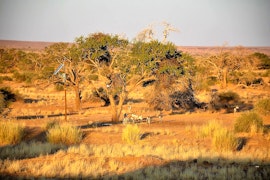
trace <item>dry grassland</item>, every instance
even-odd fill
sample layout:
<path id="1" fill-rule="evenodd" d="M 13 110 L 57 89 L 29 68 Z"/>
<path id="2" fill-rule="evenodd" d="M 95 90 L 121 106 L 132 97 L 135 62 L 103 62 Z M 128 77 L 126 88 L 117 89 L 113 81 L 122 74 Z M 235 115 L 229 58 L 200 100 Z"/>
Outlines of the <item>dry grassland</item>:
<path id="1" fill-rule="evenodd" d="M 111 116 L 109 107 L 103 107 L 101 102 L 83 102 L 81 111 L 78 113 L 74 111 L 74 95 L 72 91 L 68 91 L 67 97 L 68 101 L 67 122 L 64 122 L 64 92 L 56 92 L 52 86 L 45 89 L 33 86 L 26 87 L 23 83 L 3 82 L 3 86 L 9 86 L 20 93 L 24 100 L 11 104 L 9 116 L 0 120 L 2 122 L 12 121 L 25 127 L 25 133 L 21 143 L 11 144 L 4 143 L 0 144 L 0 179 L 7 179 L 270 179 L 270 116 L 263 116 L 264 131 L 259 132 L 255 131 L 234 134 L 238 141 L 238 147 L 234 150 L 225 150 L 214 146 L 212 130 L 219 126 L 233 133 L 235 120 L 244 112 L 231 113 L 202 111 L 189 112 L 184 114 L 164 112 L 161 120 L 158 116 L 159 112 L 151 110 L 145 102 L 139 100 L 143 99 L 142 91 L 132 93 L 129 98 L 136 101 L 131 101 L 124 105 L 123 113 L 130 111 L 130 105 L 132 112 L 145 117 L 150 116 L 153 120 L 151 124 L 144 123 L 138 123 L 140 138 L 134 143 L 129 143 L 122 137 L 126 126 L 120 123 L 107 126 L 98 126 L 102 123 L 110 123 Z M 48 126 L 50 122 L 67 123 L 80 129 L 83 133 L 82 142 L 73 145 L 50 144 L 47 138 Z M 270 96 L 269 89 L 242 89 L 238 87 L 229 86 L 228 89 L 238 93 L 244 102 L 254 104 L 258 100 Z M 202 101 L 209 101 L 209 95 L 205 92 L 201 92 L 195 96 Z"/>
<path id="2" fill-rule="evenodd" d="M 121 137 L 126 125 L 120 124 L 114 124 L 110 126 L 99 127 L 90 126 L 90 124 L 110 121 L 109 107 L 100 107 L 99 103 L 82 105 L 89 108 L 83 109 L 80 114 L 72 114 L 73 105 L 69 103 L 68 108 L 71 113 L 68 117 L 68 123 L 80 128 L 84 135 L 81 143 L 76 145 L 55 145 L 48 143 L 46 136 L 46 125 L 52 121 L 57 121 L 61 124 L 64 120 L 63 92 L 54 92 L 53 89 L 42 92 L 34 88 L 19 88 L 19 92 L 26 97 L 34 99 L 44 99 L 39 101 L 30 103 L 17 102 L 12 105 L 11 116 L 15 117 L 30 116 L 34 118 L 30 120 L 20 119 L 14 121 L 26 126 L 26 134 L 22 143 L 14 145 L 1 145 L 0 150 L 0 173 L 2 178 L 55 178 L 59 179 L 66 178 L 105 179 L 221 179 L 268 179 L 270 172 L 270 148 L 269 133 L 238 133 L 236 137 L 244 143 L 238 150 L 220 151 L 213 147 L 212 136 L 208 131 L 216 123 L 232 131 L 235 119 L 240 116 L 241 112 L 233 114 L 202 112 L 198 112 L 183 114 L 165 114 L 161 121 L 157 116 L 157 112 L 150 110 L 145 103 L 130 103 L 124 106 L 124 111 L 128 111 L 130 105 L 136 113 L 153 117 L 153 124 L 139 123 L 140 133 L 140 139 L 133 144 L 128 143 Z M 270 116 L 263 116 L 265 128 L 270 126 Z M 73 95 L 69 92 L 68 99 L 71 103 Z"/>

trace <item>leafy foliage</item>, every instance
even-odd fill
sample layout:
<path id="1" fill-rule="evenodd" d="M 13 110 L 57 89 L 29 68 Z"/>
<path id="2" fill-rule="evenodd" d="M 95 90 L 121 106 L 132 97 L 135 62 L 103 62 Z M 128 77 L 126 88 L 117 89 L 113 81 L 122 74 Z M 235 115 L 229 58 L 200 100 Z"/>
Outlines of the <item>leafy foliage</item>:
<path id="1" fill-rule="evenodd" d="M 226 92 L 217 93 L 213 93 L 211 99 L 210 104 L 210 108 L 214 110 L 227 109 L 228 112 L 232 107 L 233 107 L 239 104 L 240 102 L 240 96 L 236 93 L 232 91 L 224 91 Z"/>
<path id="2" fill-rule="evenodd" d="M 258 66 L 258 69 L 270 69 L 270 60 L 269 56 L 266 55 L 266 54 L 258 52 L 256 52 L 253 54 L 251 55 L 259 59 L 260 62 Z"/>

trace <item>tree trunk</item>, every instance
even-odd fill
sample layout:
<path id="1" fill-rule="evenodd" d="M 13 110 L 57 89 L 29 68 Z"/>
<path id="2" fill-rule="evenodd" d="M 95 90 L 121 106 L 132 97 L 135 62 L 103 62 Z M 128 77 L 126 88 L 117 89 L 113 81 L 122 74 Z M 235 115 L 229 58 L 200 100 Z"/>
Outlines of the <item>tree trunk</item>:
<path id="1" fill-rule="evenodd" d="M 119 101 L 117 105 L 114 99 L 113 95 L 109 95 L 110 102 L 111 106 L 112 120 L 113 122 L 117 122 L 121 119 L 120 118 L 122 112 L 122 108 L 125 100 L 125 94 L 120 94 L 119 98 L 121 99 Z"/>
<path id="2" fill-rule="evenodd" d="M 223 70 L 223 87 L 226 88 L 227 86 L 227 79 L 228 71 L 228 67 L 225 67 Z"/>
<path id="3" fill-rule="evenodd" d="M 118 117 L 118 113 L 117 106 L 114 99 L 113 95 L 109 95 L 109 98 L 111 107 L 112 119 L 111 118 L 112 122 L 117 122 L 119 120 Z"/>
<path id="4" fill-rule="evenodd" d="M 78 86 L 74 86 L 75 96 L 75 105 L 76 111 L 79 111 L 80 110 L 81 100 L 80 94 L 80 90 Z"/>

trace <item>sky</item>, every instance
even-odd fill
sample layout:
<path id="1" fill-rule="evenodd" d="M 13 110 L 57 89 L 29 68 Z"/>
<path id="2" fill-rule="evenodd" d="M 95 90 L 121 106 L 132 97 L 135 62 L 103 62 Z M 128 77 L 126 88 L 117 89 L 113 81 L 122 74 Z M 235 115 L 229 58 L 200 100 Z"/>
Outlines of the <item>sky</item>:
<path id="1" fill-rule="evenodd" d="M 0 39 L 5 40 L 37 41 L 58 42 L 74 42 L 75 38 L 81 36 L 86 36 L 93 33 L 99 32 L 111 34 L 117 34 L 132 41 L 140 31 L 152 24 L 156 34 L 157 39 L 162 40 L 163 21 L 167 22 L 180 31 L 169 33 L 168 40 L 179 46 L 220 46 L 226 44 L 229 46 L 270 46 L 270 0 L 0 0 Z"/>

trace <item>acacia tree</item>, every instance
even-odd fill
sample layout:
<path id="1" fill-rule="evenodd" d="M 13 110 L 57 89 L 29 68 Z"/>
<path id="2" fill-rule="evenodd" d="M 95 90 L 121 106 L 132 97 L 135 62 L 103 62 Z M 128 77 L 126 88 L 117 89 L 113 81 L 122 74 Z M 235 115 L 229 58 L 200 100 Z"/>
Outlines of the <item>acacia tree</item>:
<path id="1" fill-rule="evenodd" d="M 77 43 L 80 50 L 81 50 L 83 59 L 89 64 L 91 73 L 90 71 L 91 76 L 96 76 L 98 79 L 88 79 L 96 91 L 97 95 L 101 93 L 98 89 L 102 89 L 103 92 L 107 97 L 111 107 L 112 117 L 112 121 L 118 121 L 120 117 L 122 109 L 122 106 L 127 96 L 126 83 L 126 77 L 127 77 L 122 68 L 125 63 L 124 60 L 129 57 L 128 47 L 127 46 L 129 41 L 121 39 L 117 36 L 114 36 L 100 33 L 96 33 L 91 35 L 87 37 L 80 37 L 77 39 Z"/>
<path id="2" fill-rule="evenodd" d="M 222 85 L 222 87 L 226 88 L 227 87 L 228 79 L 229 74 L 240 70 L 243 69 L 251 70 L 252 68 L 256 67 L 256 63 L 255 59 L 251 56 L 249 56 L 249 52 L 245 48 L 241 47 L 236 47 L 232 49 L 226 49 L 225 47 L 221 47 L 219 53 L 216 54 L 207 58 L 203 59 L 202 63 L 204 64 L 205 62 L 210 65 L 211 68 L 216 75 L 217 77 L 220 81 Z"/>
<path id="3" fill-rule="evenodd" d="M 91 35 L 88 37 L 81 37 L 78 39 L 78 43 L 84 53 L 83 58 L 91 65 L 91 76 L 95 75 L 98 79 L 89 79 L 90 83 L 94 86 L 98 95 L 101 91 L 97 91 L 102 89 L 102 92 L 107 96 L 110 104 L 112 116 L 112 121 L 119 121 L 122 111 L 123 105 L 129 94 L 144 83 L 151 82 L 158 80 L 158 75 L 167 74 L 179 74 L 181 71 L 180 62 L 174 64 L 174 63 L 180 54 L 176 52 L 175 46 L 171 43 L 163 44 L 157 41 L 145 42 L 137 42 L 134 44 L 129 44 L 127 40 L 122 40 L 117 37 L 99 33 Z"/>

